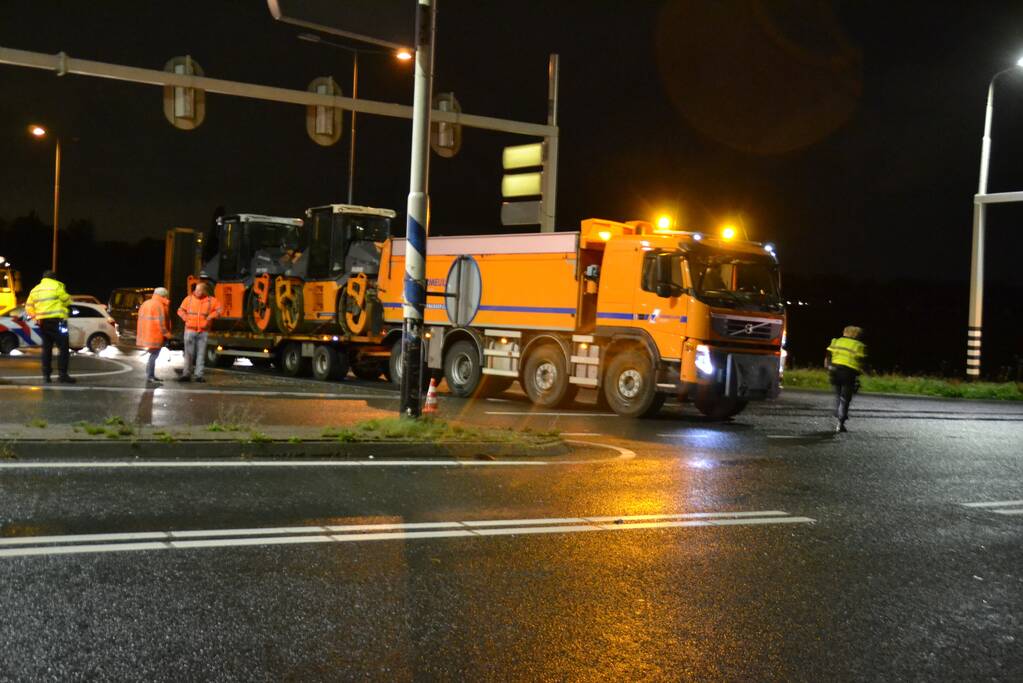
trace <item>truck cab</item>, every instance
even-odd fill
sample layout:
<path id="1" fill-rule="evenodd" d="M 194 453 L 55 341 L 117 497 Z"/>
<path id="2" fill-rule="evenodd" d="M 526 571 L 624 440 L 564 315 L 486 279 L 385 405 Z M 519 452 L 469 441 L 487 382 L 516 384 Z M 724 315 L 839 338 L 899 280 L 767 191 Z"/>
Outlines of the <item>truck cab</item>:
<path id="1" fill-rule="evenodd" d="M 301 264 L 277 280 L 275 295 L 279 329 L 284 332 L 311 331 L 337 331 L 338 325 L 346 335 L 358 336 L 379 330 L 380 318 L 373 288 L 379 270 L 382 244 L 391 236 L 392 222 L 396 215 L 394 210 L 343 204 L 331 204 L 311 208 L 306 211 L 306 258 Z"/>

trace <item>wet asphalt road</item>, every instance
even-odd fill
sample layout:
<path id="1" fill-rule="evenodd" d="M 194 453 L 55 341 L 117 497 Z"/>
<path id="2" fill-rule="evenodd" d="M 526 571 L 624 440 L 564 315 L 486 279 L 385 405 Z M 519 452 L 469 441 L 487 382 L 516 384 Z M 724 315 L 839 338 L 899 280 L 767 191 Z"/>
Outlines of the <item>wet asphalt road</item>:
<path id="1" fill-rule="evenodd" d="M 600 462 L 469 466 L 249 467 L 0 469 L 0 679 L 259 680 L 1019 680 L 1023 674 L 1023 551 L 1023 405 L 857 396 L 848 435 L 828 434 L 827 395 L 799 391 L 750 409 L 728 424 L 707 423 L 688 407 L 670 406 L 659 419 L 638 422 L 597 414 L 586 400 L 557 415 L 538 414 L 514 391 L 496 401 L 441 400 L 445 415 L 514 429 L 555 427 L 590 442 L 627 449 L 636 456 Z M 211 383 L 141 391 L 136 360 L 116 357 L 80 362 L 81 372 L 129 371 L 85 377 L 73 389 L 32 389 L 11 378 L 29 370 L 31 358 L 0 359 L 0 399 L 7 424 L 42 417 L 52 422 L 120 415 L 161 424 L 205 424 L 226 412 L 270 424 L 331 424 L 396 410 L 392 391 L 381 384 L 350 382 L 333 385 L 275 377 L 244 369 L 210 373 Z"/>

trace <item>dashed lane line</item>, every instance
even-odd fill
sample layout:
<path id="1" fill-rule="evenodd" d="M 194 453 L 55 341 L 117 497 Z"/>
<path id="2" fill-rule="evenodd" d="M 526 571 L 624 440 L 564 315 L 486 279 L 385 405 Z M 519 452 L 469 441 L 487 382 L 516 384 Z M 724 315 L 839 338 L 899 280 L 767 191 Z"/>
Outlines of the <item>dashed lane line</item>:
<path id="1" fill-rule="evenodd" d="M 577 417 L 619 417 L 616 413 L 577 412 L 561 412 L 517 411 L 486 411 L 485 414 L 490 415 L 513 416 L 554 416 Z"/>
<path id="2" fill-rule="evenodd" d="M 237 547 L 294 544 L 366 542 L 373 541 L 505 536 L 655 529 L 815 523 L 813 518 L 790 515 L 785 511 L 770 510 L 636 515 L 403 523 L 358 524 L 340 525 L 144 532 L 0 538 L 0 558 L 155 550 Z"/>
<path id="3" fill-rule="evenodd" d="M 980 510 L 986 512 L 1009 516 L 1023 515 L 1023 500 L 1006 500 L 1004 501 L 988 501 L 964 503 L 960 503 L 960 505 L 967 508 Z"/>
<path id="4" fill-rule="evenodd" d="M 72 386 L 59 385 L 0 385 L 0 390 L 14 390 L 77 391 L 121 393 L 142 393 L 151 392 L 158 397 L 167 398 L 179 395 L 255 396 L 260 397 L 293 397 L 319 399 L 331 399 L 350 400 L 355 399 L 398 400 L 398 395 L 392 392 L 376 394 L 363 393 L 359 394 L 344 394 L 325 392 L 313 392 L 258 390 L 235 390 L 168 388 Z M 75 377 L 87 376 L 75 374 Z"/>

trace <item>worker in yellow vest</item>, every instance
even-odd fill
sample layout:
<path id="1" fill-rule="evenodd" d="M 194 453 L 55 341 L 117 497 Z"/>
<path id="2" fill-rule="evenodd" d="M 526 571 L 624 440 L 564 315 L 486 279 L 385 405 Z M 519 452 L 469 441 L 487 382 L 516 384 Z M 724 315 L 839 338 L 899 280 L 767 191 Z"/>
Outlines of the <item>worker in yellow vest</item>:
<path id="1" fill-rule="evenodd" d="M 848 418 L 849 407 L 854 393 L 858 386 L 858 378 L 863 370 L 866 358 L 866 347 L 860 339 L 863 332 L 861 328 L 856 326 L 846 326 L 843 331 L 843 336 L 837 339 L 833 339 L 827 349 L 825 364 L 829 371 L 830 380 L 836 395 L 835 417 L 836 421 L 835 432 L 846 432 L 845 422 Z"/>
<path id="2" fill-rule="evenodd" d="M 39 284 L 30 291 L 25 307 L 27 316 L 38 322 L 42 341 L 42 375 L 46 383 L 51 383 L 52 355 L 53 345 L 57 345 L 59 353 L 58 362 L 58 378 L 61 383 L 72 384 L 76 382 L 69 374 L 69 343 L 67 322 L 71 300 L 63 283 L 58 280 L 55 271 L 46 270 Z"/>

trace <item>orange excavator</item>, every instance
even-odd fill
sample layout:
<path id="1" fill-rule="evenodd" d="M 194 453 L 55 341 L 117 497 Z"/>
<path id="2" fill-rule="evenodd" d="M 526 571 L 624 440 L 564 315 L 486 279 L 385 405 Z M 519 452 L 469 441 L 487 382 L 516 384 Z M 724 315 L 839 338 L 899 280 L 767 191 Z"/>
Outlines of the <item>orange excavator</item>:
<path id="1" fill-rule="evenodd" d="M 236 214 L 218 218 L 214 238 L 206 243 L 208 258 L 197 276 L 189 276 L 189 291 L 200 280 L 212 284 L 214 294 L 222 308 L 222 315 L 214 324 L 214 330 L 225 331 L 248 330 L 257 333 L 274 332 L 277 325 L 274 292 L 277 279 L 303 269 L 307 254 L 304 250 L 305 240 L 303 219 L 250 214 Z"/>

